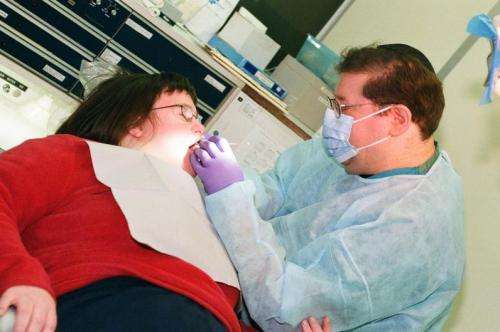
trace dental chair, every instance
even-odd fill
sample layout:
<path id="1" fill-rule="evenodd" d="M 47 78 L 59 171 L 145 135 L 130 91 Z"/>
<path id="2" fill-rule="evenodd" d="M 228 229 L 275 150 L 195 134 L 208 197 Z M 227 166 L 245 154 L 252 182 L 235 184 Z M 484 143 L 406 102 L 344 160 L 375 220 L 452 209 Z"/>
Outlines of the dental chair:
<path id="1" fill-rule="evenodd" d="M 14 326 L 15 318 L 15 310 L 11 308 L 4 315 L 0 317 L 0 332 L 12 332 Z"/>

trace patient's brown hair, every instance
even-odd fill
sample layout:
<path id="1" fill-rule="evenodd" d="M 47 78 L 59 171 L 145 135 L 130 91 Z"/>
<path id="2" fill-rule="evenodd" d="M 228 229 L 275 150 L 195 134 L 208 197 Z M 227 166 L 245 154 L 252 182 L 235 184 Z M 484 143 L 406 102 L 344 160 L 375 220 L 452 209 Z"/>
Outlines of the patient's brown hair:
<path id="1" fill-rule="evenodd" d="M 68 134 L 103 143 L 117 145 L 127 133 L 129 129 L 141 124 L 148 119 L 156 99 L 164 92 L 185 91 L 192 99 L 195 105 L 197 101 L 195 90 L 187 78 L 175 73 L 141 74 L 134 74 L 121 72 L 104 81 L 97 86 L 66 121 L 57 129 L 56 134 Z"/>

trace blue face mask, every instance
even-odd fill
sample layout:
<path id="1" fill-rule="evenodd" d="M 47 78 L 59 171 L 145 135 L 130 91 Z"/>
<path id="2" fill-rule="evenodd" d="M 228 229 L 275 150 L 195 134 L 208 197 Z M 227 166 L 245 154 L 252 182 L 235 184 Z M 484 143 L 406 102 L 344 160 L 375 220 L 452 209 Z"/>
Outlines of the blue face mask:
<path id="1" fill-rule="evenodd" d="M 322 133 L 323 139 L 323 145 L 328 154 L 334 158 L 337 162 L 342 163 L 354 157 L 362 150 L 380 143 L 390 138 L 390 135 L 365 146 L 357 148 L 351 145 L 349 141 L 353 124 L 362 121 L 385 111 L 389 109 L 392 106 L 387 106 L 374 113 L 356 120 L 351 116 L 342 114 L 338 118 L 332 109 L 328 108 L 325 113 L 324 117 Z"/>

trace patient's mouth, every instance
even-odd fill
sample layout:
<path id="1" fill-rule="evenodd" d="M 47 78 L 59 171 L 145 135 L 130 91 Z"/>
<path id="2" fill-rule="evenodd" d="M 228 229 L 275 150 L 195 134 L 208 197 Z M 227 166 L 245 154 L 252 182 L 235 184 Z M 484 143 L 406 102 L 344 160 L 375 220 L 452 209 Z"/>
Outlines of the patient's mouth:
<path id="1" fill-rule="evenodd" d="M 190 146 L 189 145 L 189 150 L 193 151 L 198 148 L 200 148 L 200 145 L 199 147 L 198 142 L 195 143 Z"/>

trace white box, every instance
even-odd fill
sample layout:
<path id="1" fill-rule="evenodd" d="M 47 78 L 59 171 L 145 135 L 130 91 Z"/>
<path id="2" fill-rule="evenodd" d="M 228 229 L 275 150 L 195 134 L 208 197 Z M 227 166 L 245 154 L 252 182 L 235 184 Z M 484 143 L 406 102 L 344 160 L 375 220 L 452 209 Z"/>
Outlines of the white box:
<path id="1" fill-rule="evenodd" d="M 232 46 L 236 51 L 240 52 L 241 48 L 252 32 L 252 31 L 256 29 L 254 25 L 248 21 L 236 11 L 230 18 L 226 24 L 223 28 L 218 34 L 218 36 Z"/>
<path id="2" fill-rule="evenodd" d="M 241 54 L 260 69 L 265 69 L 269 63 L 276 54 L 280 48 L 280 45 L 270 38 L 270 37 L 258 30 L 253 30 L 249 37 L 243 45 L 241 49 Z"/>
<path id="3" fill-rule="evenodd" d="M 273 40 L 262 31 L 261 27 L 258 28 L 241 15 L 239 12 L 235 12 L 224 27 L 218 34 L 218 36 L 234 48 L 239 53 L 257 67 L 264 70 L 281 46 Z"/>
<path id="4" fill-rule="evenodd" d="M 284 101 L 288 104 L 287 110 L 313 131 L 317 131 L 322 124 L 324 112 L 329 105 L 328 97 L 334 96 L 331 89 L 320 79 L 295 59 L 288 54 L 272 74 L 272 78 L 285 88 L 288 94 Z"/>

